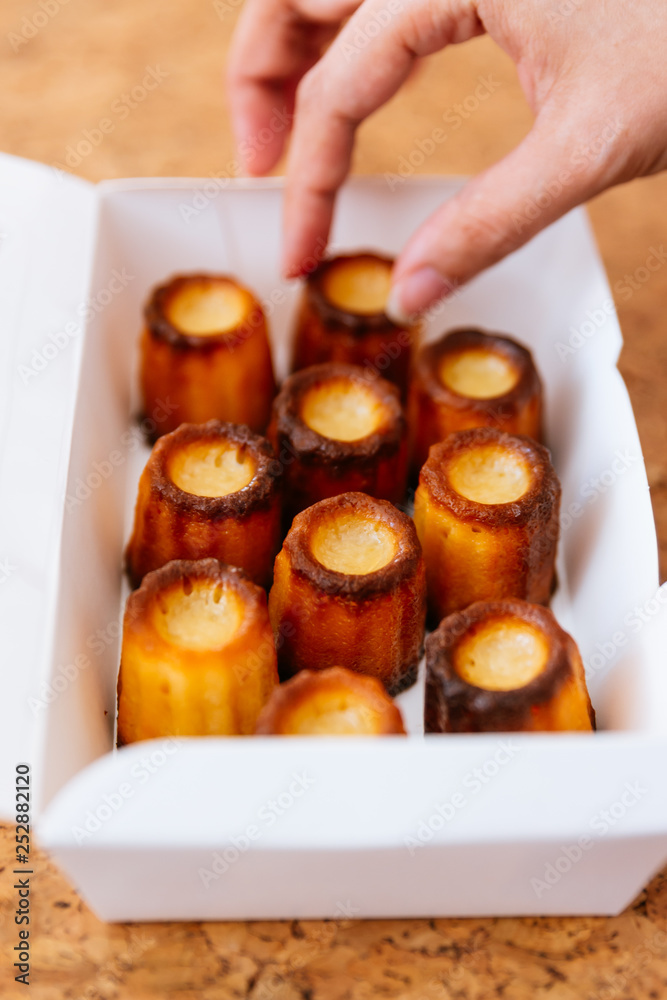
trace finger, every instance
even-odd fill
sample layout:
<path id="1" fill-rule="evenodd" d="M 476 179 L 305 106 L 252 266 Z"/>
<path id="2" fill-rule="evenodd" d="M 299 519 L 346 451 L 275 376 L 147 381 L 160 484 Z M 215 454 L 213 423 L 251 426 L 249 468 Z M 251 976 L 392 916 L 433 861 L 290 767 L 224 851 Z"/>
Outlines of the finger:
<path id="1" fill-rule="evenodd" d="M 614 182 L 616 155 L 626 129 L 617 118 L 593 122 L 580 117 L 570 119 L 571 107 L 563 111 L 544 109 L 528 136 L 511 154 L 467 184 L 458 195 L 441 206 L 415 233 L 396 262 L 387 310 L 395 321 L 404 322 L 524 244 L 552 222 Z"/>
<path id="2" fill-rule="evenodd" d="M 288 162 L 285 202 L 285 236 L 283 268 L 287 276 L 295 277 L 303 272 L 302 262 L 312 256 L 328 235 L 336 192 L 349 171 L 355 130 L 360 122 L 384 103 L 398 90 L 418 58 L 432 53 L 450 43 L 464 40 L 484 31 L 470 0 L 414 0 L 408 5 L 399 0 L 366 0 L 346 24 L 324 56 L 303 80 L 298 90 L 293 140 Z"/>
<path id="3" fill-rule="evenodd" d="M 303 75 L 318 59 L 324 46 L 334 35 L 341 21 L 358 6 L 358 0 L 247 0 L 236 27 L 229 56 L 227 79 L 232 122 L 240 153 L 246 168 L 252 174 L 263 174 L 276 163 L 280 156 L 290 129 L 296 86 Z"/>

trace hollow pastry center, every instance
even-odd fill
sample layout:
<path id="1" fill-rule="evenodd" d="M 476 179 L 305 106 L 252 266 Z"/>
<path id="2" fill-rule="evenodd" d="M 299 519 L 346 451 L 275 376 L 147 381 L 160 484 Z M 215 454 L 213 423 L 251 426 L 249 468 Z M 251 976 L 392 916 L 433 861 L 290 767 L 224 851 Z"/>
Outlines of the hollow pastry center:
<path id="1" fill-rule="evenodd" d="M 251 482 L 256 472 L 255 462 L 248 449 L 226 441 L 208 443 L 196 442 L 178 449 L 169 462 L 168 473 L 172 482 L 183 491 L 194 495 L 213 498 L 227 495 L 241 490 Z"/>
<path id="2" fill-rule="evenodd" d="M 391 263 L 376 258 L 360 256 L 355 258 L 343 259 L 330 265 L 323 278 L 323 289 L 325 297 L 336 307 L 349 312 L 364 315 L 383 313 L 391 285 Z"/>
<path id="3" fill-rule="evenodd" d="M 454 656 L 454 668 L 462 679 L 473 686 L 494 691 L 505 691 L 523 687 L 542 672 L 548 660 L 548 641 L 541 630 L 519 619 L 508 617 L 489 621 L 462 638 L 456 648 Z"/>
<path id="4" fill-rule="evenodd" d="M 213 580 L 191 581 L 185 579 L 182 585 L 175 586 L 160 594 L 157 600 L 154 618 L 158 632 L 165 640 L 186 649 L 201 651 L 218 649 L 228 644 L 238 631 L 243 619 L 243 605 L 240 597 L 230 585 Z"/>
<path id="5" fill-rule="evenodd" d="M 384 524 L 359 515 L 347 514 L 334 518 L 328 519 L 317 527 L 311 540 L 311 551 L 316 560 L 327 569 L 349 575 L 363 575 L 377 571 L 391 562 L 398 550 L 398 544 L 394 532 Z"/>
<path id="6" fill-rule="evenodd" d="M 445 387 L 462 396 L 475 399 L 487 399 L 501 396 L 512 390 L 518 381 L 519 373 L 506 357 L 493 351 L 477 348 L 445 355 L 439 366 L 439 379 Z"/>
<path id="7" fill-rule="evenodd" d="M 184 334 L 201 336 L 216 335 L 235 330 L 244 319 L 248 309 L 247 293 L 230 281 L 219 281 L 215 282 L 202 280 L 189 282 L 178 289 L 176 293 L 170 297 L 165 309 L 166 317 L 172 325 Z"/>
<path id="8" fill-rule="evenodd" d="M 363 439 L 377 430 L 386 421 L 386 407 L 370 388 L 349 378 L 338 378 L 313 387 L 306 392 L 301 407 L 301 418 L 307 426 L 322 436 L 332 439 L 348 442 Z"/>
<path id="9" fill-rule="evenodd" d="M 501 504 L 516 501 L 527 492 L 531 484 L 531 471 L 528 463 L 522 455 L 509 448 L 494 444 L 469 447 L 453 456 L 449 463 L 447 470 L 448 479 L 453 489 L 462 496 L 471 501 L 484 504 Z"/>
<path id="10" fill-rule="evenodd" d="M 377 712 L 350 692 L 321 691 L 316 697 L 311 697 L 302 705 L 292 710 L 281 728 L 284 733 L 298 735 L 363 735 L 377 732 Z"/>

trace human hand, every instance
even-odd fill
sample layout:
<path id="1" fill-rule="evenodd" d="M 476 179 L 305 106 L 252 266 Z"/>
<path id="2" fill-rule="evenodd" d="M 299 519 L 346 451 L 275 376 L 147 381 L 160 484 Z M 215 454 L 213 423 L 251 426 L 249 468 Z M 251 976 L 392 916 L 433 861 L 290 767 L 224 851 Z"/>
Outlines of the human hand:
<path id="1" fill-rule="evenodd" d="M 456 197 L 444 203 L 415 233 L 396 262 L 388 310 L 398 321 L 420 311 L 524 243 L 562 214 L 608 187 L 667 167 L 667 91 L 664 62 L 667 45 L 667 7 L 662 0 L 609 0 L 604 4 L 578 0 L 569 16 L 558 14 L 563 0 L 363 0 L 248 0 L 238 27 L 230 62 L 230 88 L 237 138 L 243 139 L 264 127 L 277 106 L 291 111 L 296 97 L 293 137 L 288 162 L 285 202 L 284 271 L 289 277 L 302 274 L 302 264 L 328 236 L 336 192 L 348 174 L 356 126 L 397 92 L 418 58 L 487 32 L 516 62 L 520 81 L 536 117 L 530 133 L 512 153 L 468 183 Z M 275 134 L 252 165 L 256 173 L 268 171 L 281 155 L 285 131 Z M 365 30 L 372 21 L 384 25 L 373 37 Z M 363 48 L 354 45 L 360 29 L 369 40 Z M 335 35 L 334 42 L 318 60 L 321 49 Z M 350 19 L 335 37 L 340 22 L 351 13 Z"/>

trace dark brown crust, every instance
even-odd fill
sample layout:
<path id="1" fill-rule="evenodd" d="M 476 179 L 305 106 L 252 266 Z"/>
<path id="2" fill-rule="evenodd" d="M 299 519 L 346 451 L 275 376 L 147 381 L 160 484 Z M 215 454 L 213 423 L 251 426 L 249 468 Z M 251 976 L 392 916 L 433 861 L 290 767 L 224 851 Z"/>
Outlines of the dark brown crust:
<path id="1" fill-rule="evenodd" d="M 432 501 L 451 511 L 459 520 L 478 523 L 488 526 L 525 526 L 536 522 L 547 523 L 560 502 L 561 486 L 552 465 L 549 450 L 526 436 L 508 434 L 487 426 L 453 433 L 446 440 L 431 447 L 429 457 L 420 472 L 420 483 L 427 489 Z M 531 477 L 531 485 L 526 493 L 517 500 L 509 503 L 483 504 L 467 499 L 454 490 L 447 477 L 447 462 L 473 446 L 496 444 L 520 455 L 529 462 Z"/>
<path id="2" fill-rule="evenodd" d="M 281 719 L 288 716 L 294 707 L 308 701 L 314 694 L 328 690 L 334 692 L 343 688 L 364 696 L 373 709 L 378 712 L 384 725 L 375 735 L 405 735 L 405 729 L 400 711 L 387 694 L 381 682 L 375 678 L 357 673 L 341 667 L 334 667 L 319 671 L 303 670 L 289 680 L 275 688 L 270 700 L 261 711 L 255 731 L 255 735 L 281 735 Z"/>
<path id="3" fill-rule="evenodd" d="M 415 373 L 433 401 L 453 409 L 464 410 L 479 414 L 481 419 L 487 420 L 489 412 L 507 419 L 519 414 L 532 398 L 542 394 L 542 384 L 530 351 L 508 336 L 475 328 L 459 328 L 445 334 L 440 339 L 421 348 L 415 361 Z M 461 395 L 443 385 L 438 375 L 440 365 L 445 355 L 459 353 L 474 348 L 479 348 L 503 355 L 519 373 L 518 381 L 512 389 L 500 396 L 484 399 L 477 399 Z"/>
<path id="4" fill-rule="evenodd" d="M 199 352 L 217 349 L 222 343 L 232 349 L 237 338 L 245 339 L 248 335 L 247 330 L 261 325 L 264 320 L 262 308 L 251 291 L 230 276 L 199 272 L 174 276 L 154 289 L 144 308 L 144 316 L 148 329 L 153 337 L 165 341 L 171 346 L 182 350 L 195 349 Z M 173 325 L 167 318 L 167 308 L 169 301 L 177 295 L 185 285 L 201 282 L 220 283 L 231 284 L 245 292 L 249 298 L 250 310 L 235 330 L 215 335 L 199 336 L 185 333 Z"/>
<path id="5" fill-rule="evenodd" d="M 329 301 L 324 292 L 324 278 L 328 270 L 342 262 L 355 261 L 366 258 L 388 263 L 393 269 L 394 258 L 368 250 L 350 254 L 333 256 L 321 262 L 308 277 L 306 283 L 306 292 L 307 298 L 325 326 L 332 327 L 343 327 L 353 334 L 360 337 L 368 332 L 394 327 L 398 330 L 403 329 L 391 321 L 384 311 L 371 314 L 361 314 L 342 309 Z"/>
<path id="6" fill-rule="evenodd" d="M 129 595 L 126 608 L 126 614 L 133 618 L 145 614 L 153 602 L 157 600 L 159 594 L 165 592 L 181 583 L 187 579 L 204 580 L 216 583 L 228 583 L 232 585 L 251 615 L 266 605 L 267 601 L 265 591 L 257 585 L 239 568 L 225 564 L 214 558 L 208 558 L 197 560 L 172 560 L 158 569 L 145 574 L 140 586 Z"/>
<path id="7" fill-rule="evenodd" d="M 268 439 L 253 432 L 246 426 L 211 420 L 203 424 L 181 424 L 176 430 L 161 437 L 154 446 L 150 458 L 152 475 L 151 482 L 151 493 L 175 509 L 213 521 L 228 517 L 243 518 L 262 508 L 269 508 L 275 501 L 280 484 L 281 466 L 275 459 L 274 451 Z M 250 452 L 256 464 L 256 472 L 251 482 L 240 490 L 221 497 L 202 497 L 184 491 L 174 484 L 169 477 L 167 470 L 170 457 L 183 446 L 194 442 L 213 443 L 222 440 L 228 441 Z"/>
<path id="8" fill-rule="evenodd" d="M 318 502 L 297 515 L 283 544 L 294 573 L 301 576 L 320 591 L 330 596 L 338 596 L 362 601 L 374 596 L 392 591 L 398 584 L 414 575 L 422 558 L 421 548 L 413 521 L 388 501 L 375 499 L 364 493 L 350 492 Z M 334 510 L 338 511 L 363 512 L 378 519 L 395 530 L 399 550 L 389 563 L 374 572 L 366 574 L 350 575 L 324 567 L 312 554 L 310 540 L 318 525 Z"/>
<path id="9" fill-rule="evenodd" d="M 278 454 L 284 446 L 304 464 L 336 466 L 354 465 L 358 470 L 375 465 L 379 459 L 397 453 L 406 432 L 406 421 L 400 401 L 400 393 L 395 385 L 382 378 L 369 379 L 361 366 L 332 362 L 310 366 L 300 370 L 287 378 L 273 404 L 272 427 L 278 443 Z M 387 420 L 378 430 L 356 441 L 341 441 L 326 437 L 313 430 L 300 418 L 302 399 L 311 388 L 337 379 L 346 379 L 361 384 L 375 395 L 387 409 Z"/>
<path id="10" fill-rule="evenodd" d="M 574 641 L 558 624 L 552 613 L 544 607 L 516 599 L 498 601 L 477 602 L 443 619 L 437 629 L 425 640 L 426 660 L 425 732 L 429 733 L 495 731 L 521 731 L 533 705 L 545 703 L 555 696 L 572 674 L 572 659 L 577 650 Z M 539 675 L 523 687 L 506 691 L 492 691 L 473 686 L 460 677 L 453 664 L 454 652 L 459 642 L 483 623 L 506 616 L 513 616 L 539 629 L 548 639 L 549 654 L 546 665 Z M 595 728 L 595 713 L 589 703 L 590 724 Z"/>

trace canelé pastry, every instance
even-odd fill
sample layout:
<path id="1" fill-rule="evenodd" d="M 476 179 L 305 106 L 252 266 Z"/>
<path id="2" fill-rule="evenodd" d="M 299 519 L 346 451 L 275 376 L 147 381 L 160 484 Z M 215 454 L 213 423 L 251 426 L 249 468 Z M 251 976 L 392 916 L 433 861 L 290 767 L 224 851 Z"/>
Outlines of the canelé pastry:
<path id="1" fill-rule="evenodd" d="M 260 714 L 256 729 L 257 735 L 382 735 L 405 734 L 401 713 L 378 680 L 340 667 L 334 667 L 319 671 L 302 670 L 299 674 L 277 687 Z"/>
<path id="2" fill-rule="evenodd" d="M 414 682 L 422 646 L 425 612 L 425 578 L 421 549 L 412 520 L 389 503 L 355 491 L 324 500 L 297 515 L 276 559 L 273 584 L 269 598 L 269 612 L 277 641 L 281 674 L 288 677 L 303 669 L 322 669 L 338 665 L 380 679 L 392 695 Z"/>
<path id="3" fill-rule="evenodd" d="M 212 420 L 204 424 L 185 424 L 157 441 L 140 479 L 132 536 L 126 551 L 127 569 L 135 587 L 147 572 L 158 568 L 173 559 L 196 559 L 212 557 L 244 569 L 253 580 L 264 587 L 270 583 L 275 555 L 280 545 L 281 502 L 280 497 L 280 469 L 268 440 L 251 432 L 247 427 Z"/>
<path id="4" fill-rule="evenodd" d="M 516 597 L 535 603 L 548 603 L 554 582 L 554 566 L 559 530 L 560 485 L 546 449 L 528 437 L 510 435 L 491 428 L 478 428 L 458 432 L 430 448 L 429 458 L 422 468 L 415 497 L 414 519 L 426 562 L 430 615 L 434 622 L 476 601 Z"/>
<path id="5" fill-rule="evenodd" d="M 125 610 L 118 690 L 118 744 L 156 737 L 183 735 L 241 735 L 254 733 L 257 718 L 277 682 L 275 645 L 268 617 L 265 593 L 237 568 L 226 566 L 214 559 L 194 561 L 173 561 L 146 576 L 140 588 L 130 595 Z"/>
<path id="6" fill-rule="evenodd" d="M 268 422 L 275 384 L 265 316 L 259 303 L 252 293 L 230 277 L 205 274 L 176 276 L 154 290 L 144 309 L 145 325 L 140 346 L 140 377 L 144 414 L 149 418 L 156 412 L 160 413 L 156 435 L 171 431 L 184 422 L 201 423 L 213 418 L 247 425 L 254 431 L 264 431 Z"/>
<path id="7" fill-rule="evenodd" d="M 542 386 L 530 352 L 511 338 L 474 329 L 458 329 L 446 334 L 437 341 L 424 346 L 417 354 L 410 382 L 408 409 L 413 467 L 417 473 L 426 460 L 431 445 L 443 440 L 452 432 L 479 426 L 490 426 L 509 433 L 525 435 L 540 441 L 542 430 Z"/>
<path id="8" fill-rule="evenodd" d="M 426 678 L 425 729 L 427 733 L 464 732 L 590 730 L 595 728 L 595 715 L 588 695 L 581 657 L 575 642 L 558 624 L 549 610 L 519 599 L 477 603 L 444 619 L 426 641 Z"/>
<path id="9" fill-rule="evenodd" d="M 303 369 L 286 379 L 274 403 L 268 434 L 284 470 L 285 503 L 290 516 L 318 501 L 347 491 L 362 491 L 397 504 L 404 499 L 407 476 L 407 452 L 406 425 L 397 388 L 384 379 L 369 380 L 361 367 L 339 363 L 328 363 Z"/>
<path id="10" fill-rule="evenodd" d="M 307 278 L 295 338 L 293 361 L 293 370 L 329 361 L 338 361 L 362 365 L 370 377 L 380 375 L 398 385 L 404 396 L 407 389 L 407 380 L 413 349 L 416 345 L 420 328 L 418 323 L 403 327 L 395 325 L 384 312 L 390 288 L 393 259 L 368 252 L 337 256 L 321 263 Z"/>

